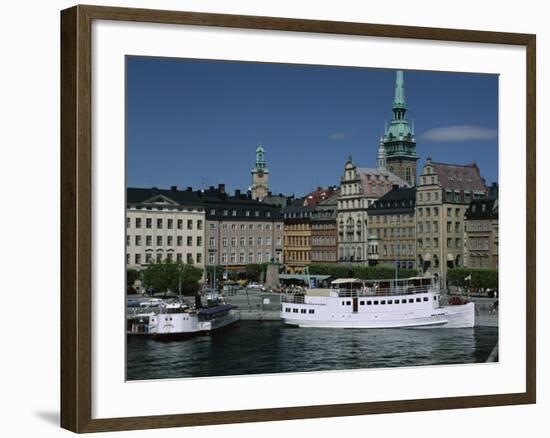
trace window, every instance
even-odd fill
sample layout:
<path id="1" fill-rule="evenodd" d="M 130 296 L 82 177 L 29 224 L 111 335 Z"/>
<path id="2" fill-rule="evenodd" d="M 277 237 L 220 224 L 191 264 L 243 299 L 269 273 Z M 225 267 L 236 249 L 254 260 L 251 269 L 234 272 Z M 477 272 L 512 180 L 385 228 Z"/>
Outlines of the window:
<path id="1" fill-rule="evenodd" d="M 152 258 L 152 254 L 150 253 L 146 253 L 146 263 L 151 263 Z"/>
<path id="2" fill-rule="evenodd" d="M 126 219 L 126 227 L 129 228 L 130 228 L 131 224 L 131 220 L 128 216 Z M 129 258 L 129 255 L 128 256 Z"/>
<path id="3" fill-rule="evenodd" d="M 173 258 L 173 257 L 172 253 L 168 253 L 166 259 L 168 262 L 172 262 Z"/>
<path id="4" fill-rule="evenodd" d="M 214 253 L 210 253 L 209 256 L 209 262 L 210 264 L 214 264 L 215 262 L 215 255 Z"/>
<path id="5" fill-rule="evenodd" d="M 231 237 L 231 246 L 234 247 L 237 245 L 237 238 L 235 237 Z"/>
<path id="6" fill-rule="evenodd" d="M 414 298 L 413 300 L 412 298 L 407 301 L 410 303 L 414 303 Z"/>
<path id="7" fill-rule="evenodd" d="M 147 235 L 146 238 L 146 246 L 152 246 L 152 237 L 151 235 Z"/>
<path id="8" fill-rule="evenodd" d="M 253 263 L 254 261 L 254 254 L 251 250 L 248 254 L 248 263 Z"/>
<path id="9" fill-rule="evenodd" d="M 423 297 L 423 301 L 425 302 L 429 301 L 428 297 Z"/>
<path id="10" fill-rule="evenodd" d="M 416 302 L 421 302 L 421 298 L 416 298 Z"/>
<path id="11" fill-rule="evenodd" d="M 161 254 L 160 252 L 156 254 L 156 260 L 159 264 L 162 260 L 162 252 Z"/>
<path id="12" fill-rule="evenodd" d="M 135 235 L 135 245 L 137 246 L 141 246 L 141 236 L 137 235 L 136 237 Z"/>
<path id="13" fill-rule="evenodd" d="M 191 253 L 187 253 L 186 256 L 186 260 L 187 264 L 193 264 L 193 260 L 192 255 Z"/>
<path id="14" fill-rule="evenodd" d="M 152 219 L 150 218 L 146 218 L 146 227 L 147 229 L 151 229 L 152 227 Z"/>
<path id="15" fill-rule="evenodd" d="M 178 262 L 182 262 L 182 255 L 181 253 L 177 253 L 177 257 L 176 257 Z"/>
<path id="16" fill-rule="evenodd" d="M 214 247 L 216 246 L 215 241 L 215 237 L 210 237 L 209 240 L 209 247 Z"/>
<path id="17" fill-rule="evenodd" d="M 203 221 L 201 220 L 197 220 L 197 230 L 202 230 L 203 228 Z"/>
<path id="18" fill-rule="evenodd" d="M 141 254 L 135 254 L 135 264 L 141 264 Z"/>
<path id="19" fill-rule="evenodd" d="M 177 222 L 177 229 L 181 230 L 182 228 L 183 230 L 183 221 L 182 219 L 178 219 Z"/>
<path id="20" fill-rule="evenodd" d="M 245 246 L 246 244 L 246 242 L 245 237 L 240 237 L 239 240 L 239 245 L 241 246 Z"/>
<path id="21" fill-rule="evenodd" d="M 227 247 L 228 239 L 227 237 L 223 237 L 222 240 L 222 247 Z"/>
<path id="22" fill-rule="evenodd" d="M 192 236 L 187 236 L 187 244 L 188 248 L 190 246 L 192 246 Z"/>
<path id="23" fill-rule="evenodd" d="M 309 309 L 308 312 L 310 314 L 314 314 L 315 310 L 313 309 Z"/>
<path id="24" fill-rule="evenodd" d="M 162 236 L 157 236 L 156 241 L 156 245 L 158 246 L 162 246 Z"/>
<path id="25" fill-rule="evenodd" d="M 158 229 L 162 229 L 163 227 L 163 222 L 162 218 L 158 218 L 157 221 L 157 227 Z"/>
<path id="26" fill-rule="evenodd" d="M 135 227 L 139 229 L 140 228 L 142 227 L 142 219 L 140 218 L 136 218 L 135 221 Z"/>
<path id="27" fill-rule="evenodd" d="M 172 236 L 168 236 L 167 239 L 167 245 L 169 246 L 173 246 L 173 238 Z"/>
<path id="28" fill-rule="evenodd" d="M 169 229 L 173 229 L 173 219 L 167 219 L 167 228 Z"/>
<path id="29" fill-rule="evenodd" d="M 254 244 L 254 239 L 253 237 L 249 237 L 248 240 L 248 244 L 249 246 L 253 246 Z"/>
<path id="30" fill-rule="evenodd" d="M 380 302 L 376 300 L 374 301 L 373 302 L 374 305 L 378 305 L 379 303 Z"/>
<path id="31" fill-rule="evenodd" d="M 192 219 L 188 219 L 187 222 L 187 228 L 188 230 L 192 230 L 193 228 L 193 223 Z"/>
<path id="32" fill-rule="evenodd" d="M 197 246 L 200 246 L 198 247 L 202 246 L 202 236 L 197 236 L 196 241 Z"/>
<path id="33" fill-rule="evenodd" d="M 239 261 L 240 263 L 244 263 L 245 261 L 245 252 L 243 251 L 241 251 L 239 255 Z"/>
<path id="34" fill-rule="evenodd" d="M 260 246 L 262 245 L 262 237 L 258 237 L 257 240 L 257 245 Z"/>
<path id="35" fill-rule="evenodd" d="M 234 263 L 236 262 L 236 253 L 234 252 L 232 252 L 230 256 L 230 260 L 233 264 Z"/>

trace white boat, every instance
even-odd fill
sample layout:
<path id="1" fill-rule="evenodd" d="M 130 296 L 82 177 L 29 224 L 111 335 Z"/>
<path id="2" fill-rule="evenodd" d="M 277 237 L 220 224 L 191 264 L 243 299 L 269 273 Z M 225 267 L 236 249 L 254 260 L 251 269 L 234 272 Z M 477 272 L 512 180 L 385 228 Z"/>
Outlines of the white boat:
<path id="1" fill-rule="evenodd" d="M 150 325 L 155 327 L 155 340 L 163 341 L 180 339 L 201 334 L 209 334 L 240 321 L 240 313 L 237 306 L 221 303 L 198 309 L 183 308 L 176 303 L 173 305 L 167 305 L 161 308 L 161 311 L 157 315 L 150 317 Z"/>
<path id="2" fill-rule="evenodd" d="M 304 294 L 281 296 L 281 319 L 287 324 L 302 327 L 374 328 L 428 328 L 435 327 L 458 328 L 474 328 L 475 320 L 474 303 L 461 300 L 452 305 L 442 305 L 440 292 L 437 284 L 430 278 L 416 277 L 400 280 L 375 280 L 341 279 L 333 281 L 330 289 L 313 289 Z"/>

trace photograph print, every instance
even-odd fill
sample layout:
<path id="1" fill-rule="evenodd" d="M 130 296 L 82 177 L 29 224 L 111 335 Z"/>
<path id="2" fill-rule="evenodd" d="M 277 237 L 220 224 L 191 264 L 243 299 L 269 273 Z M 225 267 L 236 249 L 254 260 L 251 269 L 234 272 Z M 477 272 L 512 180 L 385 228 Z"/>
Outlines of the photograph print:
<path id="1" fill-rule="evenodd" d="M 498 75 L 487 74 L 129 56 L 126 59 L 126 379 L 133 380 L 334 371 L 379 368 L 474 364 L 485 367 L 497 362 L 499 337 L 498 242 L 499 143 L 498 132 Z"/>

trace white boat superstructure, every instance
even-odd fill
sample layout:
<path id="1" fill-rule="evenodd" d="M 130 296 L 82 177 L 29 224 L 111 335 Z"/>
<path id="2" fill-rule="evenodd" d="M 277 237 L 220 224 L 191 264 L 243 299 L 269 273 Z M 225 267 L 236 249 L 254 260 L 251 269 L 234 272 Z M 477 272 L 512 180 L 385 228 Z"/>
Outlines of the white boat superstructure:
<path id="1" fill-rule="evenodd" d="M 432 327 L 463 328 L 473 327 L 475 323 L 475 314 L 474 303 L 465 301 L 455 305 L 442 306 L 439 288 L 428 278 L 415 277 L 401 280 L 376 280 L 340 279 L 332 282 L 333 288 L 312 290 L 303 295 L 286 295 L 282 297 L 281 317 L 284 323 L 301 327 L 377 328 L 428 328 Z"/>
<path id="2" fill-rule="evenodd" d="M 182 338 L 200 334 L 207 334 L 236 323 L 240 318 L 240 312 L 236 306 L 229 304 L 221 304 L 199 309 L 191 309 L 165 308 L 157 315 L 150 317 L 150 323 L 156 327 L 155 334 L 155 340 L 168 340 Z"/>

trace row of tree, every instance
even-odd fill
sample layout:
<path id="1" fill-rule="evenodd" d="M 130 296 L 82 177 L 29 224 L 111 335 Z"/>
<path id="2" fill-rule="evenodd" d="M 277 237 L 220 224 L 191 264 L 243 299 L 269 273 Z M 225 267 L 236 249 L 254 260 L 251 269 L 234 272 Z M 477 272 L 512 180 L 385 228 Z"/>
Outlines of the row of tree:
<path id="1" fill-rule="evenodd" d="M 393 267 L 380 265 L 374 266 L 360 266 L 349 264 L 313 264 L 309 266 L 309 273 L 317 275 L 328 275 L 335 278 L 355 278 L 367 280 L 376 279 L 391 279 L 396 277 L 396 269 Z M 397 271 L 398 278 L 406 278 L 416 276 L 418 272 L 414 269 L 409 269 L 399 268 Z"/>
<path id="2" fill-rule="evenodd" d="M 141 280 L 143 287 L 147 290 L 153 290 L 159 292 L 164 292 L 171 291 L 176 293 L 180 291 L 185 294 L 194 294 L 200 286 L 199 282 L 203 275 L 203 270 L 190 264 L 184 264 L 179 261 L 174 262 L 165 260 L 160 262 L 153 262 L 141 271 L 130 269 L 127 270 L 127 285 L 132 286 L 136 280 Z"/>
<path id="3" fill-rule="evenodd" d="M 481 289 L 498 289 L 498 270 L 494 269 L 454 268 L 447 271 L 447 278 L 450 285 L 466 288 Z"/>

